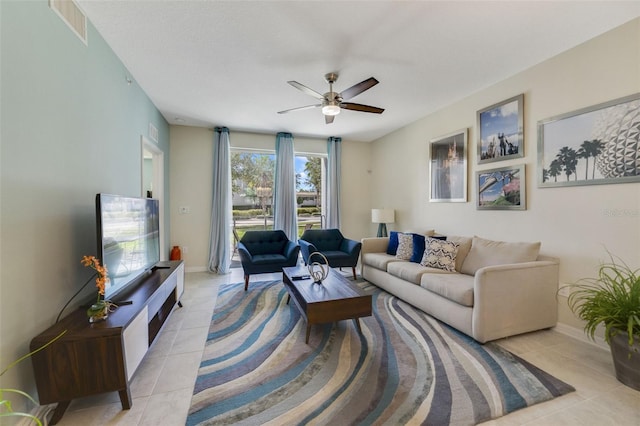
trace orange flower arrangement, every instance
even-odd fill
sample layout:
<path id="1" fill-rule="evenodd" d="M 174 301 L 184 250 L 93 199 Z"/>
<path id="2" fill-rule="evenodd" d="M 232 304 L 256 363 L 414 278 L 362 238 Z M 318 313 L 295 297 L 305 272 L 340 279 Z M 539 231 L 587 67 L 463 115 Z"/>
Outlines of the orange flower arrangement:
<path id="1" fill-rule="evenodd" d="M 97 272 L 96 285 L 99 294 L 98 299 L 100 301 L 100 296 L 104 296 L 105 292 L 106 284 L 109 280 L 108 275 L 108 271 L 106 267 L 101 265 L 99 260 L 94 256 L 83 256 L 81 263 L 85 266 L 89 266 Z"/>
<path id="2" fill-rule="evenodd" d="M 96 284 L 98 291 L 97 301 L 92 306 L 88 308 L 87 312 L 90 322 L 96 322 L 107 318 L 109 312 L 116 308 L 117 306 L 111 302 L 103 299 L 105 293 L 106 285 L 109 280 L 107 267 L 100 264 L 100 261 L 94 256 L 83 256 L 81 262 L 84 266 L 88 266 L 95 270 L 97 275 Z"/>

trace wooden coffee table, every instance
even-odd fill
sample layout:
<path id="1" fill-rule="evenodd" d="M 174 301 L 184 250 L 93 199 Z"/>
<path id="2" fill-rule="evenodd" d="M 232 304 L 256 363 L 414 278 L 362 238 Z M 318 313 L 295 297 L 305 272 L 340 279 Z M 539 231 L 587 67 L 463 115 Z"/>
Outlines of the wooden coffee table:
<path id="1" fill-rule="evenodd" d="M 372 316 L 372 296 L 364 293 L 360 288 L 333 269 L 331 269 L 326 279 L 319 283 L 314 283 L 311 278 L 299 280 L 293 278 L 310 274 L 306 266 L 283 267 L 283 281 L 289 294 L 288 303 L 292 298 L 307 323 L 305 343 L 308 343 L 311 325 L 316 324 L 334 322 L 353 318 L 360 333 L 362 333 L 359 320 L 360 317 Z"/>

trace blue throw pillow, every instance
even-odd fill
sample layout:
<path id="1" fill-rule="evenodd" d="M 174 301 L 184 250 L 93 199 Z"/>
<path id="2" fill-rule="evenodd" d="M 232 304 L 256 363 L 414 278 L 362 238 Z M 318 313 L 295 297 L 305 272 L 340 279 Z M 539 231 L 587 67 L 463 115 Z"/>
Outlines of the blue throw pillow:
<path id="1" fill-rule="evenodd" d="M 420 263 L 424 254 L 425 248 L 425 235 L 416 234 L 412 234 L 413 238 L 413 253 L 409 261 L 416 263 Z"/>
<path id="2" fill-rule="evenodd" d="M 396 256 L 397 251 L 399 242 L 398 239 L 398 234 L 400 234 L 396 231 L 391 231 L 389 237 L 389 242 L 387 250 L 387 254 Z"/>

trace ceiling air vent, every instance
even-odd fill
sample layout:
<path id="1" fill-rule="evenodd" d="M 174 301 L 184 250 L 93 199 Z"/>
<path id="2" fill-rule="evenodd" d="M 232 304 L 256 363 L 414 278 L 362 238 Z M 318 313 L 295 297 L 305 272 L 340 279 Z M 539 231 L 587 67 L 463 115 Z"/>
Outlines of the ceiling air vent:
<path id="1" fill-rule="evenodd" d="M 56 12 L 76 35 L 87 45 L 87 20 L 86 16 L 77 4 L 72 0 L 49 0 L 50 8 Z"/>

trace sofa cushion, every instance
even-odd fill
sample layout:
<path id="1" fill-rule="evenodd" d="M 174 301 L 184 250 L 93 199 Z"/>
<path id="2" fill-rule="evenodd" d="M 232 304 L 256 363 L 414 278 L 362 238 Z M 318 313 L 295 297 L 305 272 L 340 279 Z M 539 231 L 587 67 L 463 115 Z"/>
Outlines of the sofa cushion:
<path id="1" fill-rule="evenodd" d="M 323 253 L 331 251 L 339 251 L 344 240 L 345 239 L 339 229 L 308 229 L 310 230 L 305 230 L 300 239 L 313 244 L 318 251 Z"/>
<path id="2" fill-rule="evenodd" d="M 472 237 L 454 236 L 447 236 L 447 241 L 455 242 L 459 245 L 458 250 L 456 257 L 456 262 L 455 269 L 457 272 L 461 272 L 462 266 L 471 248 L 472 242 Z"/>
<path id="3" fill-rule="evenodd" d="M 399 242 L 398 240 L 398 236 L 400 233 L 396 231 L 391 231 L 389 234 L 389 241 L 387 249 L 387 254 L 395 256 L 397 251 Z"/>
<path id="4" fill-rule="evenodd" d="M 398 237 L 399 242 L 398 247 L 396 254 L 396 258 L 403 260 L 410 260 L 413 254 L 413 238 L 412 234 L 399 234 Z"/>
<path id="5" fill-rule="evenodd" d="M 332 261 L 337 261 L 338 264 L 340 260 L 345 260 L 351 258 L 350 254 L 339 250 L 328 250 L 321 253 L 326 257 L 329 262 L 330 266 L 334 266 L 333 265 Z M 324 261 L 318 256 L 314 256 L 310 258 L 310 262 L 315 262 L 324 263 Z"/>
<path id="6" fill-rule="evenodd" d="M 430 229 L 426 230 L 408 230 L 404 232 L 406 233 L 410 233 L 422 235 L 426 237 L 429 237 L 434 235 L 435 234 L 435 230 L 433 229 Z"/>
<path id="7" fill-rule="evenodd" d="M 269 230 L 265 231 L 249 231 L 244 234 L 240 241 L 243 243 L 251 255 L 272 254 L 284 254 L 284 251 L 289 241 L 285 233 L 281 230 Z"/>
<path id="8" fill-rule="evenodd" d="M 420 264 L 427 267 L 431 267 L 451 272 L 455 271 L 456 260 L 459 244 L 454 242 L 441 240 L 433 238 L 426 238 L 425 243 L 425 250 L 422 258 Z"/>
<path id="9" fill-rule="evenodd" d="M 428 273 L 421 276 L 420 286 L 447 299 L 464 306 L 472 307 L 474 302 L 474 277 L 468 275 L 457 273 L 452 273 L 436 274 Z"/>
<path id="10" fill-rule="evenodd" d="M 479 237 L 474 237 L 472 243 L 471 248 L 461 268 L 462 273 L 470 275 L 474 275 L 478 269 L 488 266 L 497 265 L 519 263 L 535 261 L 538 256 L 541 244 L 540 242 L 529 243 L 527 242 L 508 242 L 487 240 Z"/>
<path id="11" fill-rule="evenodd" d="M 423 266 L 418 263 L 408 262 L 392 262 L 387 264 L 387 271 L 389 274 L 419 286 L 422 275 L 426 273 L 438 274 L 442 273 L 446 274 L 447 272 L 437 269 Z"/>
<path id="12" fill-rule="evenodd" d="M 390 262 L 404 262 L 404 261 L 397 259 L 395 255 L 391 255 L 381 252 L 374 252 L 370 253 L 366 253 L 362 254 L 362 264 L 367 265 L 372 267 L 383 271 L 387 271 L 387 267 Z"/>
<path id="13" fill-rule="evenodd" d="M 287 258 L 283 255 L 279 254 L 257 254 L 252 257 L 253 264 L 258 265 L 270 264 L 286 262 Z"/>

